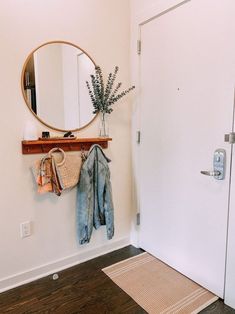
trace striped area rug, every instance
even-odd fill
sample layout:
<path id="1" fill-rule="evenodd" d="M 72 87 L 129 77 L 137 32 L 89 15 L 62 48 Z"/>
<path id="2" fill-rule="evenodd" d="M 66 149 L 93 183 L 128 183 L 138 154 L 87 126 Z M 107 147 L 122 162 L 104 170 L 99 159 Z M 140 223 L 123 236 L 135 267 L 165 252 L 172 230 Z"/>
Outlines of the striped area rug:
<path id="1" fill-rule="evenodd" d="M 111 266 L 104 268 L 103 271 L 106 274 L 121 288 L 129 295 L 144 309 L 149 313 L 156 314 L 173 314 L 177 313 L 184 314 L 189 314 L 198 313 L 212 303 L 216 301 L 218 297 L 181 274 L 146 252 L 136 256 L 120 262 Z"/>

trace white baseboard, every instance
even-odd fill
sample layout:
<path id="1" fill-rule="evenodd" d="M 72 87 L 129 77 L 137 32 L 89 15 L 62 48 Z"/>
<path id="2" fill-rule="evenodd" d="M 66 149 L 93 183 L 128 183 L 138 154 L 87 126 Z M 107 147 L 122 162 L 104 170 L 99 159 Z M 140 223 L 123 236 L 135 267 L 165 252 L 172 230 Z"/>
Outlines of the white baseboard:
<path id="1" fill-rule="evenodd" d="M 28 270 L 24 272 L 18 273 L 11 276 L 0 279 L 0 293 L 33 281 L 52 274 L 63 270 L 81 263 L 91 259 L 105 254 L 124 247 L 131 244 L 129 237 L 116 240 L 101 246 L 86 250 L 85 252 L 78 252 L 78 253 L 50 263 L 42 265 L 38 267 Z"/>

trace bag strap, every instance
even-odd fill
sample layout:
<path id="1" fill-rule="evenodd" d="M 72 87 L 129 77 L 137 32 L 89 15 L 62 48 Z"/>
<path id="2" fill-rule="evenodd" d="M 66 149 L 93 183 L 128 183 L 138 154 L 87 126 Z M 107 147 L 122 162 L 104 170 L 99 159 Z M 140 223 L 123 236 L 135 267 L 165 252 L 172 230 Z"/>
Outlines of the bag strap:
<path id="1" fill-rule="evenodd" d="M 61 153 L 63 158 L 62 157 L 62 161 L 58 163 L 55 163 L 59 166 L 61 166 L 65 163 L 66 155 L 64 151 L 65 150 L 60 149 L 62 148 L 57 147 L 55 148 L 54 148 L 49 151 L 47 156 L 50 158 L 52 158 L 52 154 L 55 152 L 57 152 L 57 151 Z"/>

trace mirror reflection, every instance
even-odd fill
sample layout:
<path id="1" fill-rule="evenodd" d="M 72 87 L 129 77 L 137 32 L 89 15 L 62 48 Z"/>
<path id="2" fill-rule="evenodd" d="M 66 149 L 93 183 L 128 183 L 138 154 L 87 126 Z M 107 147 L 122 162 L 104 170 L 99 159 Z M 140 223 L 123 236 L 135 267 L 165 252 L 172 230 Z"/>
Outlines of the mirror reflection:
<path id="1" fill-rule="evenodd" d="M 41 122 L 55 129 L 64 131 L 71 130 L 76 130 L 85 126 L 94 118 L 92 103 L 91 103 L 86 85 L 86 81 L 90 79 L 90 74 L 94 72 L 95 65 L 91 58 L 83 51 L 73 44 L 61 42 L 52 42 L 44 45 L 35 50 L 28 58 L 25 64 L 22 77 L 22 85 L 24 97 L 28 106 Z"/>

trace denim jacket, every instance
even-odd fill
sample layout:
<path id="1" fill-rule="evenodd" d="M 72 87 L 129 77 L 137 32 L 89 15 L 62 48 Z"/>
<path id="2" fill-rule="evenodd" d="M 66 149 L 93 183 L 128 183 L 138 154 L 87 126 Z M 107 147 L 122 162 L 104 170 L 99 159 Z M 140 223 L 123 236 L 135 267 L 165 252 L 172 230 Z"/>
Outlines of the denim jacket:
<path id="1" fill-rule="evenodd" d="M 96 144 L 91 147 L 86 160 L 83 164 L 81 170 L 80 177 L 77 188 L 77 229 L 78 239 L 80 244 L 88 243 L 90 240 L 93 227 L 97 229 L 102 225 L 106 225 L 107 235 L 107 239 L 112 239 L 114 232 L 114 211 L 112 199 L 112 195 L 110 177 L 110 173 L 108 163 L 110 161 L 105 155 L 102 149 L 99 145 Z"/>

